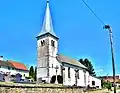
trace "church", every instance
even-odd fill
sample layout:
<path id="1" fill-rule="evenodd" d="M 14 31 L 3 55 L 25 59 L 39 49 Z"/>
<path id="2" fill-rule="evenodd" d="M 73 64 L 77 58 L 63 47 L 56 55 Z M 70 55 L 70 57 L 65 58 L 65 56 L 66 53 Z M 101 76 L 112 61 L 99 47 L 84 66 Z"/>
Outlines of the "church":
<path id="1" fill-rule="evenodd" d="M 101 88 L 101 80 L 91 76 L 88 71 L 87 67 L 86 67 L 76 60 L 58 53 L 59 38 L 58 37 L 55 33 L 52 22 L 52 18 L 50 12 L 50 8 L 49 1 L 47 1 L 46 4 L 46 10 L 43 23 L 41 30 L 39 34 L 36 38 L 37 38 L 37 81 L 40 82 L 50 83 L 57 84 L 61 84 L 69 86 L 74 86 L 74 85 L 83 87 L 87 87 L 89 85 L 91 87 L 96 87 Z"/>

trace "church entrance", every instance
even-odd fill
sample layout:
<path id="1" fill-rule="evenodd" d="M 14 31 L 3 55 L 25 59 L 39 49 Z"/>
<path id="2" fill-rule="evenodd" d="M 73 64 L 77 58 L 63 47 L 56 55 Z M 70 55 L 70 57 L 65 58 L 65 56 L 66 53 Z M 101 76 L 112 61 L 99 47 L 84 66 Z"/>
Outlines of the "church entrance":
<path id="1" fill-rule="evenodd" d="M 58 82 L 59 84 L 63 84 L 63 77 L 59 75 L 57 76 Z"/>
<path id="2" fill-rule="evenodd" d="M 56 78 L 55 74 L 54 76 L 52 76 L 50 83 L 54 84 L 56 79 Z"/>
<path id="3" fill-rule="evenodd" d="M 59 75 L 57 75 L 57 80 L 59 84 L 63 84 L 63 77 Z M 50 83 L 54 84 L 56 79 L 56 78 L 55 74 L 54 76 L 52 76 Z"/>

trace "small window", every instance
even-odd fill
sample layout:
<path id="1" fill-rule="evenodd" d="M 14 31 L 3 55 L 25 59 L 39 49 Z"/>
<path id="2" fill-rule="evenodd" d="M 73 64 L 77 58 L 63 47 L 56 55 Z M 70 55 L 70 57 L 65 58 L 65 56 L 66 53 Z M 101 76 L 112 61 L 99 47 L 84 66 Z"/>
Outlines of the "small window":
<path id="1" fill-rule="evenodd" d="M 52 67 L 53 69 L 53 65 L 52 63 Z"/>
<path id="2" fill-rule="evenodd" d="M 95 81 L 92 81 L 92 85 L 94 86 L 95 85 Z"/>
<path id="3" fill-rule="evenodd" d="M 68 67 L 68 78 L 70 78 L 70 67 Z"/>
<path id="4" fill-rule="evenodd" d="M 11 69 L 14 70 L 14 68 Z"/>
<path id="5" fill-rule="evenodd" d="M 1 65 L 0 67 L 1 69 Z"/>
<path id="6" fill-rule="evenodd" d="M 55 47 L 53 46 L 55 46 L 55 41 L 51 40 L 51 46 Z"/>
<path id="7" fill-rule="evenodd" d="M 8 70 L 10 70 L 10 67 L 8 67 Z"/>
<path id="8" fill-rule="evenodd" d="M 42 40 L 41 42 L 41 46 L 44 46 L 45 44 L 45 40 Z"/>

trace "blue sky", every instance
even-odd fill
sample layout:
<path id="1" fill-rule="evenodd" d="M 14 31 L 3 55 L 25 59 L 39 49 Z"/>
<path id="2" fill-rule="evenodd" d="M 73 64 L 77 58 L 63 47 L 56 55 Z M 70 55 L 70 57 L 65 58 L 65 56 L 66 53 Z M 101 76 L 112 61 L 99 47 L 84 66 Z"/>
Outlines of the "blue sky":
<path id="1" fill-rule="evenodd" d="M 110 48 L 108 33 L 107 31 L 103 30 L 103 25 L 89 10 L 83 3 L 81 0 L 51 0 L 50 2 L 51 12 L 53 20 L 54 30 L 56 34 L 60 37 L 59 44 L 59 52 L 63 54 L 71 57 L 76 59 L 83 58 L 89 58 L 92 62 L 96 71 L 100 75 L 108 75 L 106 74 L 112 75 L 111 55 Z M 0 55 L 3 55 L 6 60 L 9 59 L 19 61 L 24 63 L 30 66 L 31 65 L 35 65 L 37 61 L 36 60 L 36 53 L 37 55 L 36 46 L 36 37 L 40 31 L 45 11 L 46 1 L 44 0 L 0 0 Z M 119 38 L 120 33 L 119 29 L 120 29 L 119 23 L 120 25 L 120 20 L 119 15 L 120 17 L 119 5 L 120 1 L 117 0 L 117 2 L 113 2 L 113 0 L 85 0 L 91 7 L 94 11 L 104 22 L 104 23 L 109 24 L 112 26 L 114 37 L 115 57 L 116 69 L 116 73 L 119 74 L 120 72 L 119 58 L 120 48 L 119 50 L 120 45 Z"/>

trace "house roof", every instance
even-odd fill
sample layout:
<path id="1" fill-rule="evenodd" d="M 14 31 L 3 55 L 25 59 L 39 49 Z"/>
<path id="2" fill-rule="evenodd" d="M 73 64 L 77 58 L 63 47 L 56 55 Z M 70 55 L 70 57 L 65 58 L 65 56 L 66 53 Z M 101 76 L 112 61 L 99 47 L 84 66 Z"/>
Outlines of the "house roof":
<path id="1" fill-rule="evenodd" d="M 100 76 L 100 78 L 109 79 L 113 79 L 113 76 Z M 116 74 L 115 78 L 118 79 L 119 79 L 120 76 L 119 75 L 117 76 Z"/>
<path id="2" fill-rule="evenodd" d="M 57 57 L 58 61 L 72 65 L 76 66 L 86 69 L 88 68 L 86 67 L 78 61 L 69 57 L 64 56 L 60 54 L 59 53 Z"/>
<path id="3" fill-rule="evenodd" d="M 7 61 L 0 60 L 0 66 L 10 67 L 14 68 L 14 66 L 10 63 Z"/>
<path id="4" fill-rule="evenodd" d="M 9 62 L 17 69 L 23 70 L 27 70 L 27 68 L 23 63 L 17 62 L 10 60 L 7 61 Z"/>

